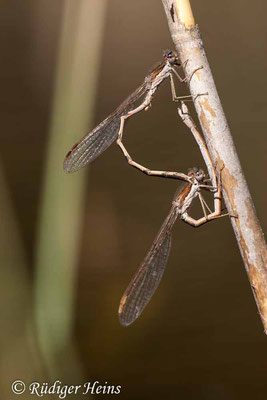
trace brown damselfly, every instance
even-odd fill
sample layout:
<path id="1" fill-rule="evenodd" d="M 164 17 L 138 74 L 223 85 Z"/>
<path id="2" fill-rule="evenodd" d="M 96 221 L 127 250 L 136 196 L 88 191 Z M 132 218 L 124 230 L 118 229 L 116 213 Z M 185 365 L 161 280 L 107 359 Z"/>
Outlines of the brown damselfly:
<path id="1" fill-rule="evenodd" d="M 151 105 L 153 97 L 159 86 L 166 78 L 170 78 L 172 97 L 174 101 L 191 96 L 176 96 L 173 74 L 182 82 L 187 81 L 178 74 L 175 68 L 181 66 L 177 54 L 173 51 L 165 51 L 163 54 L 163 61 L 146 76 L 143 83 L 128 97 L 120 104 L 118 108 L 103 121 L 99 125 L 86 135 L 77 143 L 72 148 L 67 154 L 64 161 L 64 170 L 69 173 L 74 172 L 85 166 L 96 158 L 105 150 L 117 139 L 118 144 L 120 145 L 123 133 L 124 124 L 127 119 L 133 115 L 143 110 L 147 110 Z M 143 99 L 140 105 L 136 107 L 136 103 L 141 97 Z"/>
<path id="2" fill-rule="evenodd" d="M 163 223 L 150 249 L 141 265 L 135 274 L 121 299 L 119 310 L 119 315 L 120 323 L 125 326 L 129 325 L 136 320 L 150 300 L 159 284 L 166 266 L 171 246 L 171 232 L 174 224 L 178 216 L 185 222 L 195 227 L 197 227 L 222 216 L 221 211 L 221 194 L 220 183 L 215 187 L 207 185 L 207 182 L 211 180 L 206 178 L 202 169 L 198 168 L 193 168 L 188 171 L 188 181 L 182 185 L 176 193 L 173 200 L 171 209 L 167 217 Z M 193 200 L 198 196 L 203 210 L 204 216 L 199 219 L 195 219 L 189 216 L 188 212 Z M 214 197 L 215 210 L 212 212 L 200 193 L 202 189 L 217 193 Z"/>

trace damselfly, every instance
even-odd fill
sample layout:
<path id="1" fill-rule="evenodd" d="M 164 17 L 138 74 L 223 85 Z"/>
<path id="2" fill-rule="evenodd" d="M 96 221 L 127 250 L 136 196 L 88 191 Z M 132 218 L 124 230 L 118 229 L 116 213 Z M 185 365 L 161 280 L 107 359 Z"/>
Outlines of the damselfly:
<path id="1" fill-rule="evenodd" d="M 184 122 L 190 130 L 198 145 L 209 172 L 209 178 L 206 178 L 202 169 L 198 168 L 193 168 L 189 170 L 187 175 L 176 172 L 158 171 L 148 169 L 132 160 L 129 154 L 123 145 L 120 146 L 125 156 L 130 164 L 148 175 L 179 179 L 186 181 L 176 193 L 173 200 L 171 209 L 143 262 L 132 279 L 121 300 L 119 310 L 119 318 L 122 325 L 129 325 L 139 316 L 152 297 L 159 284 L 166 266 L 171 246 L 171 230 L 178 216 L 185 222 L 195 227 L 200 226 L 212 220 L 227 215 L 221 213 L 221 172 L 217 175 L 215 168 L 203 137 L 199 133 L 186 105 L 182 102 L 178 110 L 179 114 Z M 188 215 L 188 211 L 195 197 L 199 197 L 204 216 L 198 219 L 195 219 Z M 211 210 L 205 201 L 201 193 L 202 189 L 213 192 L 214 211 Z M 211 182 L 211 186 L 207 185 L 208 180 Z M 230 217 L 236 217 L 231 214 Z"/>
<path id="2" fill-rule="evenodd" d="M 91 162 L 105 150 L 117 139 L 119 145 L 122 138 L 123 130 L 126 119 L 137 113 L 150 107 L 153 96 L 161 83 L 168 77 L 170 78 L 171 87 L 173 102 L 183 98 L 192 96 L 176 96 L 173 74 L 182 82 L 186 81 L 186 78 L 181 78 L 175 68 L 181 66 L 177 54 L 173 51 L 165 51 L 163 54 L 163 61 L 147 75 L 143 83 L 110 115 L 95 128 L 78 142 L 72 148 L 67 154 L 64 161 L 64 170 L 70 173 L 78 170 Z M 136 102 L 143 97 L 143 101 L 139 106 L 135 106 Z"/>
<path id="3" fill-rule="evenodd" d="M 171 230 L 178 216 L 185 222 L 195 227 L 197 227 L 214 219 L 221 217 L 221 186 L 219 181 L 217 187 L 210 186 L 205 183 L 211 179 L 206 179 L 203 170 L 199 168 L 193 168 L 188 171 L 188 182 L 184 183 L 176 193 L 173 200 L 171 209 L 143 262 L 132 279 L 121 300 L 119 310 L 119 318 L 122 325 L 126 326 L 135 321 L 148 303 L 153 295 L 159 284 L 166 266 L 171 246 Z M 188 210 L 192 202 L 198 196 L 203 210 L 204 216 L 199 219 L 194 219 L 188 215 Z M 214 201 L 215 211 L 212 212 L 200 193 L 201 189 L 216 192 L 216 196 L 214 196 Z M 209 212 L 207 215 L 206 208 Z"/>

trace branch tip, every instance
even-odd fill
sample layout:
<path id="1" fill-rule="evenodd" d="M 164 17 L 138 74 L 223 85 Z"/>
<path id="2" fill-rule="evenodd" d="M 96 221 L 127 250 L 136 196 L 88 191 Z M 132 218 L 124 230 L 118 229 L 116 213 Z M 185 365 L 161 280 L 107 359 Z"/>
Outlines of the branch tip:
<path id="1" fill-rule="evenodd" d="M 195 22 L 191 6 L 190 1 L 191 0 L 174 0 L 176 5 L 176 9 L 178 14 L 178 17 L 181 23 L 188 29 L 192 28 L 195 24 Z"/>

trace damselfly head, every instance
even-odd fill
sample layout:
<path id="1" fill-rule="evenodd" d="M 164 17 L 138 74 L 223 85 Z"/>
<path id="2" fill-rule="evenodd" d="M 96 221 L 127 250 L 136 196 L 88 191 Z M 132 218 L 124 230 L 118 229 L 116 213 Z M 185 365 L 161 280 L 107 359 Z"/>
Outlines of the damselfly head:
<path id="1" fill-rule="evenodd" d="M 165 50 L 163 53 L 163 58 L 164 60 L 169 62 L 172 65 L 181 66 L 181 64 L 178 57 L 177 53 L 171 50 Z"/>
<path id="2" fill-rule="evenodd" d="M 199 167 L 194 167 L 188 170 L 188 176 L 189 176 L 196 179 L 198 182 L 202 182 L 205 178 L 205 174 L 203 170 Z"/>

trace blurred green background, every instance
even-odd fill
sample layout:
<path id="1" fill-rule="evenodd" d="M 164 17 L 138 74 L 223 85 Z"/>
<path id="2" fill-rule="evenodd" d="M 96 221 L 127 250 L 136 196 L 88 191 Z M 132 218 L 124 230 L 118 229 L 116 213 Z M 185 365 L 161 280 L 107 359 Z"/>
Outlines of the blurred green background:
<path id="1" fill-rule="evenodd" d="M 1 285 L 0 289 L 1 319 L 0 399 L 14 399 L 9 385 L 18 378 L 29 384 L 34 381 L 53 383 L 57 379 L 70 384 L 98 381 L 122 386 L 120 397 L 124 399 L 267 399 L 267 343 L 229 220 L 224 218 L 195 230 L 178 220 L 173 233 L 173 245 L 164 279 L 148 307 L 132 326 L 124 328 L 119 325 L 117 311 L 120 299 L 134 272 L 144 257 L 169 209 L 177 185 L 175 181 L 148 177 L 129 167 L 115 144 L 87 169 L 67 176 L 61 167 L 65 154 L 76 141 L 103 119 L 132 91 L 140 84 L 150 68 L 161 58 L 162 50 L 172 46 L 161 1 L 87 0 L 2 0 L 0 19 L 1 78 L 0 193 L 1 216 L 0 233 Z M 267 6 L 265 0 L 213 2 L 191 0 L 193 11 L 200 28 L 216 83 L 260 220 L 266 228 L 266 67 Z M 169 85 L 166 81 L 157 93 L 150 110 L 133 118 L 127 125 L 125 143 L 134 159 L 150 168 L 183 171 L 193 166 L 203 165 L 197 146 L 177 116 L 176 105 L 172 103 Z M 187 88 L 177 84 L 178 93 L 185 94 Z M 72 400 L 86 396 L 69 395 Z M 19 398 L 30 398 L 26 393 Z"/>

